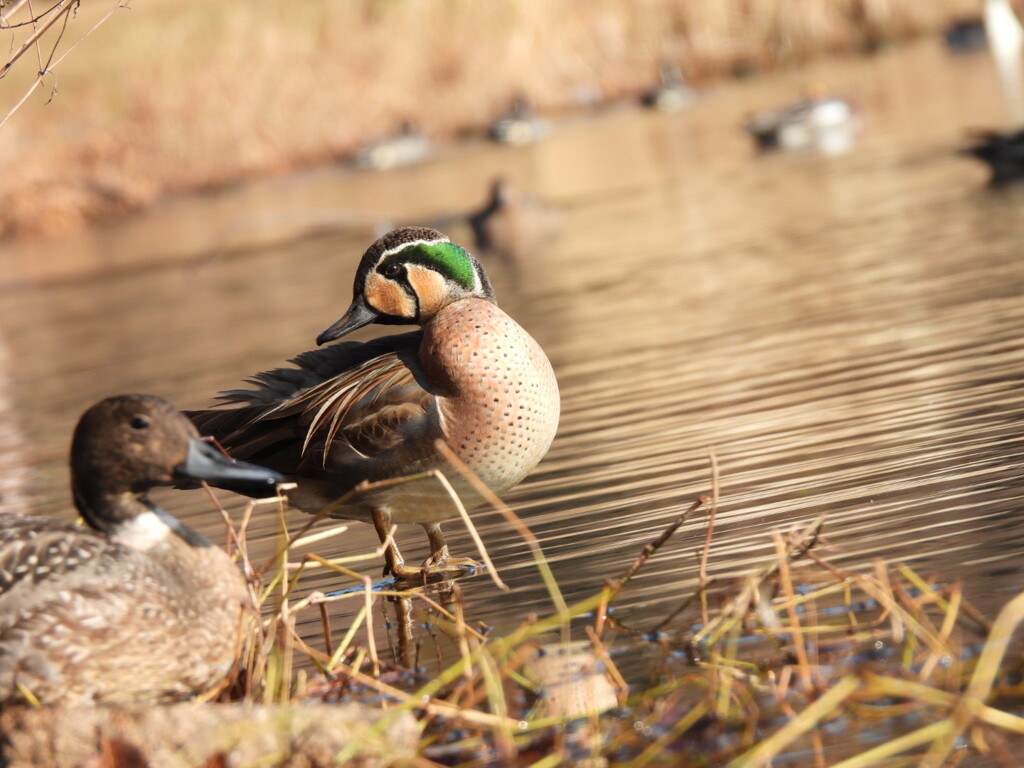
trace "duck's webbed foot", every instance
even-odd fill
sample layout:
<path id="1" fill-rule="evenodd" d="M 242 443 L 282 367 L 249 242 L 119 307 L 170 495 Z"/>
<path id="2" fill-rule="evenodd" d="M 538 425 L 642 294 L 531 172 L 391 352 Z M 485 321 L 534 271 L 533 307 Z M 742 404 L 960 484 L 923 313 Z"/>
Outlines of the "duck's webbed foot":
<path id="1" fill-rule="evenodd" d="M 479 563 L 469 557 L 454 557 L 449 554 L 449 550 L 444 538 L 440 523 L 423 526 L 427 533 L 431 548 L 431 555 L 423 563 L 424 570 L 433 573 L 460 573 L 480 567 Z"/>

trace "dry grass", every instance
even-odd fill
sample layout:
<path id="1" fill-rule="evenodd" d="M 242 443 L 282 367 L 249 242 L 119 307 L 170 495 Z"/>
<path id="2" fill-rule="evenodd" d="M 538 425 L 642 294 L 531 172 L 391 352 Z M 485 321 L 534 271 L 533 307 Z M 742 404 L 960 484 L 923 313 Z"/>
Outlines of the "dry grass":
<path id="1" fill-rule="evenodd" d="M 410 118 L 439 140 L 483 125 L 506 107 L 514 94 L 524 93 L 544 112 L 576 110 L 582 93 L 598 91 L 603 100 L 633 97 L 652 82 L 659 61 L 678 61 L 690 78 L 702 83 L 738 68 L 788 66 L 822 54 L 859 51 L 883 41 L 933 31 L 955 16 L 977 12 L 977 0 L 935 0 L 925 3 L 864 0 L 649 0 L 640 6 L 631 0 L 528 0 L 314 1 L 301 3 L 217 3 L 206 0 L 150 0 L 135 7 L 95 0 L 58 6 L 70 11 L 15 63 L 0 84 L 0 114 L 6 114 L 36 82 L 40 85 L 2 130 L 0 165 L 5 169 L 0 195 L 0 236 L 65 230 L 96 218 L 143 206 L 164 197 L 348 157 L 359 143 L 390 132 L 398 121 Z M 57 69 L 52 62 L 113 9 L 117 11 Z M 5 9 L 4 26 L 23 22 L 34 6 L 25 2 Z M 35 32 L 30 24 L 7 31 L 12 54 Z"/>
<path id="2" fill-rule="evenodd" d="M 1009 740 L 1024 733 L 1024 719 L 999 705 L 1020 696 L 1019 661 L 1007 655 L 1011 638 L 1024 617 L 1024 595 L 1011 600 L 991 625 L 965 601 L 960 584 L 944 585 L 904 567 L 877 562 L 856 573 L 840 571 L 819 554 L 822 522 L 775 535 L 776 555 L 725 587 L 707 580 L 698 595 L 680 596 L 680 608 L 653 628 L 625 628 L 608 610 L 681 524 L 702 506 L 713 509 L 717 499 L 701 498 L 644 549 L 623 572 L 574 605 L 566 603 L 548 569 L 541 545 L 517 518 L 510 518 L 530 543 L 538 571 L 551 591 L 552 613 L 530 617 L 503 637 L 488 636 L 465 614 L 458 582 L 429 589 L 372 589 L 368 578 L 347 567 L 378 555 L 326 559 L 307 552 L 340 531 L 339 527 L 310 534 L 312 520 L 297 533 L 284 533 L 276 556 L 261 566 L 245 558 L 245 528 L 253 507 L 228 541 L 239 548 L 263 615 L 231 687 L 218 693 L 223 702 L 367 701 L 394 714 L 412 711 L 423 723 L 422 765 L 478 763 L 543 766 L 574 764 L 598 766 L 723 765 L 745 768 L 767 765 L 778 755 L 806 753 L 814 766 L 952 765 L 969 753 L 982 753 L 999 762 L 1009 760 Z M 382 653 L 372 630 L 374 606 L 385 599 L 400 607 L 409 623 L 450 638 L 458 657 L 435 676 L 426 677 L 414 659 Z M 352 588 L 332 598 L 293 595 L 300 574 L 309 567 L 328 567 L 351 580 Z M 574 659 L 572 682 L 536 675 L 535 660 L 546 651 Z M 626 683 L 613 662 L 623 648 L 652 657 L 646 677 Z M 341 600 L 360 605 L 344 638 L 331 637 L 328 611 Z M 324 637 L 312 644 L 296 634 L 296 621 L 302 613 L 323 617 Z"/>

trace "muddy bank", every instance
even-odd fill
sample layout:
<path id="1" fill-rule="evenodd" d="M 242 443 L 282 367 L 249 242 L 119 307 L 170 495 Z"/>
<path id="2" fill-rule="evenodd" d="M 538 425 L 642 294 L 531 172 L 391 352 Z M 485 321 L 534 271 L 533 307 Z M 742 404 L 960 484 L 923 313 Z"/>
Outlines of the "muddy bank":
<path id="1" fill-rule="evenodd" d="M 677 62 L 688 79 L 700 86 L 736 74 L 794 65 L 821 55 L 851 55 L 940 29 L 951 20 L 979 11 L 977 0 L 895 3 L 866 0 L 747 2 L 740 0 L 651 0 L 639 8 L 629 0 L 595 0 L 587 2 L 532 0 L 387 2 L 370 0 L 279 5 L 159 0 L 118 10 L 69 55 L 4 126 L 0 152 L 0 237 L 58 232 L 151 204 L 163 198 L 351 158 L 356 147 L 408 120 L 441 143 L 482 128 L 522 93 L 543 113 L 558 116 L 636 96 L 654 81 L 659 62 Z M 2 82 L 3 114 L 18 102 L 55 44 L 58 56 L 113 7 L 95 0 L 71 18 L 63 41 L 44 36 L 40 55 L 22 56 Z M 17 45 L 29 32 L 18 29 Z"/>

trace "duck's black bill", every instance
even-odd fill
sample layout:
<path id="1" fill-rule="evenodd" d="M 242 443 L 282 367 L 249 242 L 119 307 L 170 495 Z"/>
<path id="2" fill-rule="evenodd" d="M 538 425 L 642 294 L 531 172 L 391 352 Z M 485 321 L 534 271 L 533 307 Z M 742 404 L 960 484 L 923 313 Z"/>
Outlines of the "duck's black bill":
<path id="1" fill-rule="evenodd" d="M 344 315 L 338 320 L 320 333 L 316 340 L 318 346 L 340 338 L 366 325 L 373 323 L 380 318 L 380 314 L 368 306 L 360 294 L 354 300 Z"/>
<path id="2" fill-rule="evenodd" d="M 260 466 L 231 459 L 210 443 L 198 438 L 191 438 L 186 459 L 174 469 L 177 480 L 203 480 L 216 487 L 255 497 L 268 497 L 276 494 L 276 486 L 283 482 L 283 477 L 277 472 Z"/>

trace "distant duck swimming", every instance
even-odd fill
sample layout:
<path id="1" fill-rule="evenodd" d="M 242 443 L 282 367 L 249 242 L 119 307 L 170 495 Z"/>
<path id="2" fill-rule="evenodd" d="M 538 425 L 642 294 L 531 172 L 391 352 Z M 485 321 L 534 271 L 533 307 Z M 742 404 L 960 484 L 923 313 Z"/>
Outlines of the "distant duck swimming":
<path id="1" fill-rule="evenodd" d="M 496 142 L 517 146 L 524 146 L 538 141 L 546 137 L 551 132 L 551 125 L 549 121 L 536 114 L 525 97 L 519 96 L 514 99 L 508 112 L 499 118 L 488 128 L 488 136 Z"/>
<path id="2" fill-rule="evenodd" d="M 419 325 L 422 329 L 365 342 L 347 342 L 303 353 L 291 361 L 298 367 L 276 369 L 253 376 L 254 389 L 225 392 L 221 397 L 229 407 L 190 413 L 202 432 L 214 435 L 234 455 L 275 468 L 299 485 L 288 494 L 290 502 L 304 511 L 371 522 L 385 547 L 386 570 L 401 580 L 419 577 L 425 572 L 460 570 L 470 562 L 450 557 L 441 524 L 459 513 L 438 481 L 430 477 L 359 491 L 341 507 L 334 503 L 364 482 L 394 481 L 431 470 L 442 471 L 469 510 L 481 503 L 481 495 L 455 472 L 436 448 L 438 438 L 490 489 L 498 494 L 518 484 L 545 455 L 555 434 L 560 413 L 557 383 L 549 361 L 536 341 L 497 305 L 490 283 L 478 260 L 439 231 L 410 226 L 390 232 L 368 247 L 356 272 L 353 301 L 344 315 L 316 338 L 318 346 L 339 339 L 370 323 Z M 391 525 L 417 523 L 426 530 L 432 554 L 421 568 L 406 565 L 391 535 Z"/>
<path id="3" fill-rule="evenodd" d="M 354 159 L 355 166 L 362 169 L 383 170 L 411 165 L 425 161 L 433 154 L 433 147 L 429 139 L 410 122 L 401 122 L 393 135 L 371 142 L 358 150 Z"/>
<path id="4" fill-rule="evenodd" d="M 754 139 L 759 149 L 763 151 L 777 148 L 790 151 L 815 151 L 825 154 L 838 154 L 848 151 L 859 133 L 860 121 L 856 112 L 848 102 L 836 97 L 812 94 L 792 106 L 776 110 L 767 110 L 753 114 L 744 125 L 745 129 Z"/>
<path id="5" fill-rule="evenodd" d="M 70 456 L 74 502 L 87 527 L 41 517 L 7 515 L 0 517 L 0 705 L 37 701 L 45 705 L 148 703 L 182 699 L 215 686 L 228 671 L 236 653 L 248 588 L 239 570 L 224 551 L 153 504 L 144 494 L 154 486 L 179 481 L 209 480 L 259 495 L 270 495 L 281 477 L 270 470 L 230 460 L 204 440 L 182 414 L 159 398 L 135 395 L 109 398 L 86 410 L 75 429 Z"/>
<path id="6" fill-rule="evenodd" d="M 658 84 L 653 88 L 642 95 L 641 102 L 645 105 L 663 112 L 670 113 L 678 112 L 691 106 L 696 100 L 696 92 L 685 81 L 678 65 L 670 64 L 664 64 L 660 67 Z"/>

